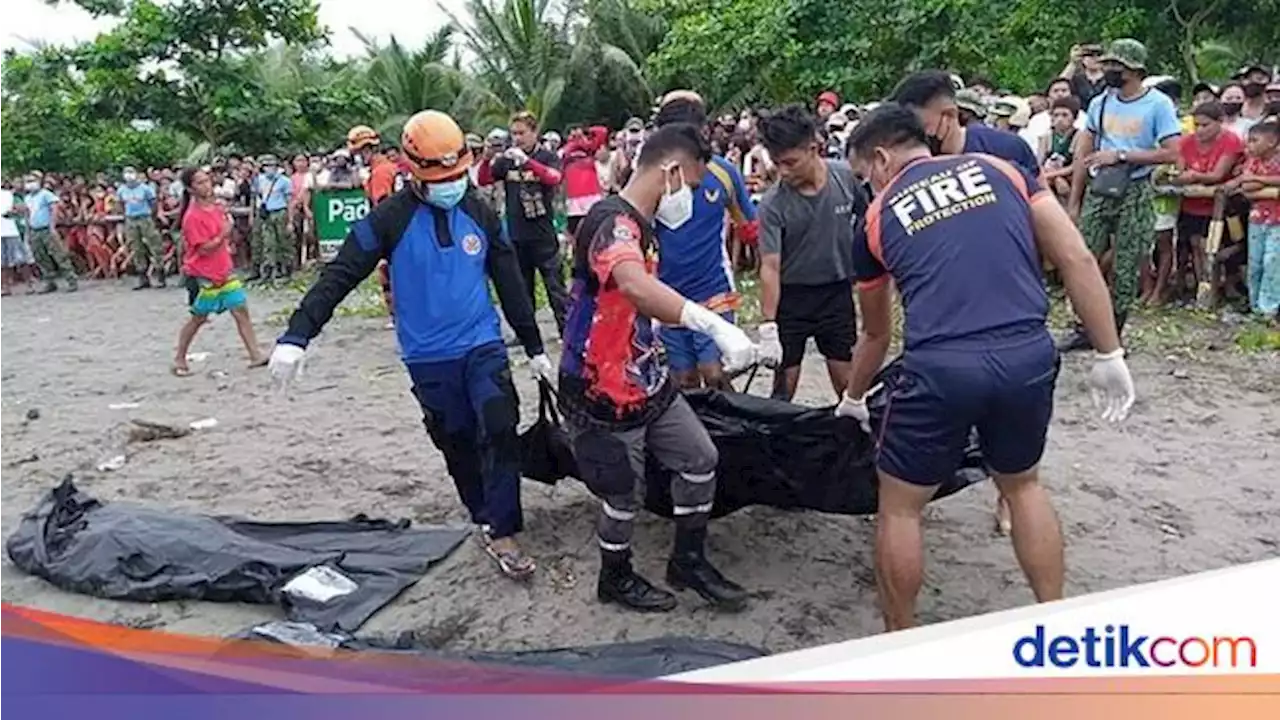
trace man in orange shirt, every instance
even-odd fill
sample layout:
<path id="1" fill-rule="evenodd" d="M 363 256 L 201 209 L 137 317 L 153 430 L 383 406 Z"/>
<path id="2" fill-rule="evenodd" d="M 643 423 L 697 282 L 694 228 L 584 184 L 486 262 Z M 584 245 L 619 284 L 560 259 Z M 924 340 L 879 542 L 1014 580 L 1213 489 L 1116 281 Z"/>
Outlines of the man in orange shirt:
<path id="1" fill-rule="evenodd" d="M 376 131 L 367 126 L 361 125 L 350 129 L 347 135 L 347 148 L 353 157 L 360 156 L 370 171 L 363 187 L 373 209 L 377 205 L 394 191 L 397 168 L 395 163 L 382 152 L 380 139 Z M 388 262 L 384 260 L 378 265 L 379 278 L 387 311 L 394 321 Z"/>

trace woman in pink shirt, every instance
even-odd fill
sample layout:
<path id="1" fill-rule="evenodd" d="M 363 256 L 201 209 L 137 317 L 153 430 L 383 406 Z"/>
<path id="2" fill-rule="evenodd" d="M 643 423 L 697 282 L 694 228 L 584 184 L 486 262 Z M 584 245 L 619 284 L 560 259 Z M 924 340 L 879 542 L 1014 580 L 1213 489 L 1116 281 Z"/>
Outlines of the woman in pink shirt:
<path id="1" fill-rule="evenodd" d="M 249 355 L 251 368 L 265 366 L 268 359 L 258 345 L 247 307 L 247 298 L 241 281 L 233 275 L 233 262 L 228 244 L 232 225 L 224 207 L 214 197 L 211 176 L 204 170 L 192 168 L 182 172 L 182 185 L 189 190 L 184 195 L 179 215 L 184 243 L 182 271 L 186 281 L 190 317 L 181 329 L 172 371 L 177 376 L 191 375 L 187 360 L 188 352 L 197 332 L 207 322 L 210 315 L 230 312 Z"/>

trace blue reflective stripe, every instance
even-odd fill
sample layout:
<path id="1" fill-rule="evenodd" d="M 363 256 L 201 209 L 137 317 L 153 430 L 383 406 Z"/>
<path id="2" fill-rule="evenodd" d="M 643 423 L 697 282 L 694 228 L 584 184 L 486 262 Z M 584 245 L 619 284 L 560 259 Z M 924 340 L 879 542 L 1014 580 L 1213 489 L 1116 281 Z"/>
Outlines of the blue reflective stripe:
<path id="1" fill-rule="evenodd" d="M 277 344 L 283 344 L 297 346 L 305 349 L 308 345 L 308 341 L 306 339 L 299 336 L 290 335 L 286 334 L 277 339 Z"/>

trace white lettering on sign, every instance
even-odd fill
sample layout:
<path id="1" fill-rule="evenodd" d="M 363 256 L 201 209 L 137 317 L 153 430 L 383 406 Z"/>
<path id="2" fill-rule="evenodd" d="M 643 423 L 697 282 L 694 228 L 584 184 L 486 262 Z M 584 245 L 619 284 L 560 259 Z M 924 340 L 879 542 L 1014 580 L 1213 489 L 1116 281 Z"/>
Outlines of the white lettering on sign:
<path id="1" fill-rule="evenodd" d="M 363 218 L 369 211 L 369 204 L 366 198 L 357 199 L 351 198 L 346 199 L 340 198 L 330 198 L 328 205 L 328 222 L 332 223 L 340 219 L 348 223 L 354 222 Z"/>
<path id="2" fill-rule="evenodd" d="M 894 195 L 888 203 L 897 219 L 909 236 L 941 220 L 958 215 L 969 210 L 996 202 L 996 196 L 983 167 L 975 162 L 971 161 L 937 173 L 911 184 Z"/>

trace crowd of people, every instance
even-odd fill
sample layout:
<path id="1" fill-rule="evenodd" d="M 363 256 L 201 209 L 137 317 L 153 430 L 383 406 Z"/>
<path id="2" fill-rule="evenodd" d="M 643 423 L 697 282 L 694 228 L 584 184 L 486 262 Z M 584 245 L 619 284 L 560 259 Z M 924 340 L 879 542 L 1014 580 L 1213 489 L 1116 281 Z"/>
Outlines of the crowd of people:
<path id="1" fill-rule="evenodd" d="M 678 600 L 633 570 L 630 545 L 646 458 L 671 470 L 676 531 L 665 580 L 727 610 L 742 608 L 749 593 L 710 564 L 704 546 L 716 486 L 717 448 L 679 391 L 703 387 L 726 389 L 733 372 L 758 363 L 774 369 L 774 398 L 791 400 L 810 339 L 825 359 L 837 414 L 873 431 L 867 398 L 889 392 L 889 410 L 875 428 L 880 489 L 876 549 L 877 581 L 888 630 L 912 625 L 923 564 L 921 512 L 939 483 L 954 471 L 974 427 L 1000 493 L 998 516 L 1039 601 L 1062 597 L 1063 543 L 1053 507 L 1038 480 L 1061 352 L 1094 349 L 1090 382 L 1107 421 L 1122 421 L 1136 398 L 1121 339 L 1133 302 L 1164 303 L 1209 284 L 1209 300 L 1237 301 L 1274 323 L 1280 303 L 1280 81 L 1269 68 L 1250 64 L 1220 88 L 1201 82 L 1185 98 L 1176 79 L 1149 75 L 1147 50 L 1135 39 L 1072 48 L 1066 68 L 1039 93 L 1018 98 L 991 80 L 932 70 L 906 76 L 885 99 L 857 105 L 825 91 L 809 106 L 713 114 L 697 91 L 675 90 L 658 99 L 650 119 L 632 118 L 617 132 L 598 125 L 544 133 L 531 113 L 517 113 L 506 128 L 468 134 L 447 114 L 427 109 L 406 122 L 398 145 L 359 125 L 328 160 L 296 156 L 284 170 L 274 156 L 220 161 L 207 168 L 124 174 L 119 185 L 32 174 L 5 213 L 23 221 L 47 291 L 81 271 L 111 277 L 131 264 L 141 287 L 163 284 L 178 255 L 192 310 L 179 338 L 178 372 L 194 334 L 211 313 L 233 311 L 253 365 L 262 364 L 234 264 L 261 280 L 288 274 L 314 254 L 307 194 L 318 187 L 363 187 L 371 206 L 301 301 L 269 357 L 270 374 L 287 385 L 341 300 L 377 270 L 403 358 L 428 430 L 493 561 L 511 578 L 528 579 L 538 566 L 522 549 L 517 397 L 490 287 L 539 381 L 555 390 L 582 477 L 600 499 L 598 599 L 642 611 L 669 611 Z M 753 338 L 737 325 L 736 270 L 758 270 L 763 320 Z M 108 231 L 85 232 L 79 261 L 59 250 L 58 229 L 87 213 L 118 216 Z M 1061 284 L 1079 320 L 1075 332 L 1054 342 L 1046 328 L 1049 283 Z M 541 281 L 563 345 L 557 369 L 534 316 L 534 286 Z M 895 289 L 904 313 L 904 362 L 877 385 L 890 343 Z"/>

